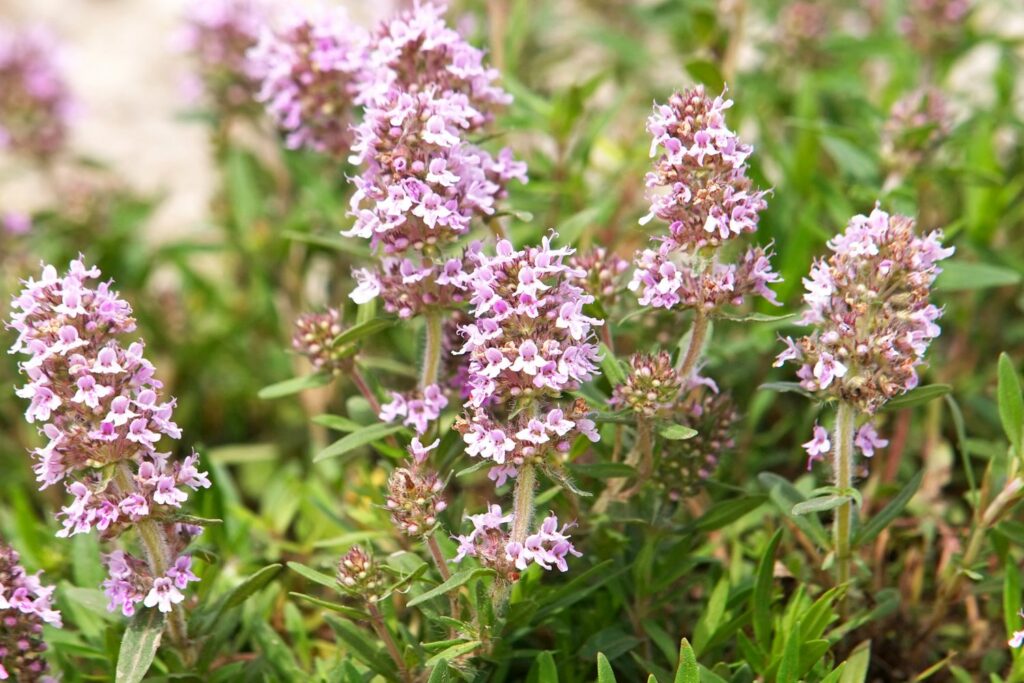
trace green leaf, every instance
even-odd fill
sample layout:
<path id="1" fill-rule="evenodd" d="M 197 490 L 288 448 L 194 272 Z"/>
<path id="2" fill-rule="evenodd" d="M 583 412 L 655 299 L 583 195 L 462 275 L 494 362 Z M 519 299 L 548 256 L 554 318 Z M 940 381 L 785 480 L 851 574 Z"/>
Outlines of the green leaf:
<path id="1" fill-rule="evenodd" d="M 438 586 L 414 598 L 407 603 L 407 607 L 413 607 L 434 598 L 445 594 L 467 583 L 475 578 L 492 575 L 494 574 L 494 570 L 483 568 L 469 569 L 463 570 L 451 575 L 449 579 Z"/>
<path id="2" fill-rule="evenodd" d="M 616 683 L 616 679 L 615 674 L 607 658 L 603 653 L 599 652 L 597 656 L 597 661 L 598 683 Z"/>
<path id="3" fill-rule="evenodd" d="M 700 532 L 707 532 L 716 530 L 725 526 L 755 510 L 766 502 L 767 496 L 753 494 L 749 494 L 742 497 L 716 503 L 703 515 L 688 526 L 686 530 L 694 530 Z"/>
<path id="4" fill-rule="evenodd" d="M 249 597 L 263 588 L 276 578 L 284 568 L 282 564 L 273 564 L 263 568 L 252 574 L 230 592 L 224 604 L 226 610 L 240 605 Z"/>
<path id="5" fill-rule="evenodd" d="M 601 360 L 601 366 L 604 376 L 612 387 L 624 383 L 627 378 L 626 372 L 623 365 L 607 347 L 603 342 L 600 346 Z"/>
<path id="6" fill-rule="evenodd" d="M 803 387 L 797 382 L 780 381 L 776 382 L 770 382 L 759 385 L 758 390 L 774 391 L 781 393 L 797 393 L 808 398 L 814 398 L 814 394 Z"/>
<path id="7" fill-rule="evenodd" d="M 886 528 L 892 521 L 898 517 L 917 491 L 923 479 L 924 470 L 920 470 L 886 506 L 864 524 L 855 536 L 853 542 L 855 546 L 868 543 Z"/>
<path id="8" fill-rule="evenodd" d="M 726 312 L 717 312 L 714 317 L 740 322 L 778 322 L 793 318 L 797 315 L 793 313 L 787 314 L 768 314 L 755 312 L 739 314 L 735 314 Z"/>
<path id="9" fill-rule="evenodd" d="M 350 607 L 305 594 L 296 592 L 289 592 L 289 595 L 309 603 L 335 612 L 357 621 L 364 621 L 370 618 L 369 614 L 363 611 Z"/>
<path id="10" fill-rule="evenodd" d="M 783 654 L 776 679 L 776 683 L 797 683 L 799 677 L 801 636 L 801 623 L 796 621 L 786 638 Z"/>
<path id="11" fill-rule="evenodd" d="M 267 386 L 260 390 L 257 395 L 260 399 L 267 400 L 290 396 L 305 390 L 326 386 L 332 381 L 333 377 L 326 373 L 315 373 L 310 375 L 290 379 Z"/>
<path id="12" fill-rule="evenodd" d="M 822 145 L 842 171 L 858 180 L 869 181 L 877 174 L 877 162 L 867 153 L 863 147 L 843 138 L 830 135 L 826 135 L 821 138 Z"/>
<path id="13" fill-rule="evenodd" d="M 802 515 L 830 510 L 834 509 L 851 500 L 850 496 L 831 495 L 822 497 L 813 498 L 799 503 L 793 506 L 792 511 L 792 515 Z"/>
<path id="14" fill-rule="evenodd" d="M 697 430 L 680 424 L 673 424 L 661 427 L 658 432 L 661 437 L 670 440 L 687 440 L 692 438 L 698 434 Z"/>
<path id="15" fill-rule="evenodd" d="M 164 613 L 152 608 L 145 608 L 138 612 L 130 621 L 122 639 L 116 666 L 116 683 L 136 683 L 141 682 L 153 662 L 161 641 L 166 617 Z"/>
<path id="16" fill-rule="evenodd" d="M 360 447 L 383 439 L 390 435 L 402 430 L 402 426 L 398 424 L 384 423 L 376 423 L 371 425 L 364 426 L 340 439 L 327 447 L 315 456 L 314 462 L 318 462 L 343 455 Z"/>
<path id="17" fill-rule="evenodd" d="M 866 680 L 870 661 L 870 653 L 871 641 L 862 641 L 855 649 L 845 663 L 846 665 L 840 678 L 840 683 L 862 683 Z"/>
<path id="18" fill-rule="evenodd" d="M 674 683 L 700 683 L 700 671 L 694 651 L 687 639 L 683 638 L 681 641 L 679 653 L 679 664 L 674 679 Z"/>
<path id="19" fill-rule="evenodd" d="M 391 660 L 384 655 L 375 641 L 371 640 L 363 630 L 351 623 L 326 614 L 325 619 L 334 631 L 338 638 L 346 644 L 351 654 L 368 666 L 372 670 L 388 678 L 393 677 L 394 665 Z"/>
<path id="20" fill-rule="evenodd" d="M 1008 355 L 1004 352 L 1000 354 L 998 365 L 998 408 L 1003 429 L 1015 452 L 1020 457 L 1024 455 L 1024 406 L 1019 378 L 1013 363 Z"/>
<path id="21" fill-rule="evenodd" d="M 428 680 L 428 683 L 452 683 L 453 679 L 447 660 L 442 659 L 436 663 L 432 671 Z"/>
<path id="22" fill-rule="evenodd" d="M 550 651 L 544 651 L 537 656 L 531 669 L 531 672 L 536 672 L 535 680 L 539 683 L 559 683 L 559 678 L 556 664 L 553 656 Z"/>
<path id="23" fill-rule="evenodd" d="M 1013 269 L 988 263 L 949 260 L 942 263 L 942 271 L 937 278 L 934 287 L 934 291 L 956 291 L 973 290 L 1016 285 L 1020 283 L 1022 278 L 1021 273 Z"/>
<path id="24" fill-rule="evenodd" d="M 398 320 L 395 318 L 375 318 L 356 325 L 344 331 L 333 339 L 333 345 L 336 347 L 351 344 L 364 338 L 370 336 L 395 325 Z"/>
<path id="25" fill-rule="evenodd" d="M 694 639 L 693 648 L 695 652 L 703 652 L 708 642 L 719 627 L 725 614 L 729 595 L 729 583 L 727 578 L 723 577 L 716 584 L 711 594 L 694 630 Z"/>
<path id="26" fill-rule="evenodd" d="M 441 661 L 446 661 L 464 656 L 476 650 L 482 643 L 478 639 L 454 645 L 433 656 L 427 660 L 426 665 L 428 667 L 434 666 Z"/>
<path id="27" fill-rule="evenodd" d="M 771 650 L 772 624 L 772 613 L 771 609 L 774 572 L 775 553 L 781 539 L 782 530 L 778 529 L 772 536 L 760 558 L 757 569 L 754 587 L 751 597 L 751 608 L 755 637 L 757 642 L 766 653 Z"/>
<path id="28" fill-rule="evenodd" d="M 569 465 L 568 468 L 574 475 L 599 479 L 620 478 L 627 478 L 636 475 L 636 469 L 624 463 L 612 463 L 590 463 Z"/>
<path id="29" fill-rule="evenodd" d="M 795 505 L 805 500 L 805 496 L 786 479 L 770 472 L 764 472 L 758 475 L 758 481 L 769 492 L 769 496 L 774 505 L 805 534 L 821 547 L 828 546 L 828 536 L 817 517 L 813 516 L 801 516 L 793 515 L 792 510 Z"/>
<path id="30" fill-rule="evenodd" d="M 313 582 L 329 588 L 337 590 L 338 586 L 337 579 L 334 577 L 315 570 L 298 563 L 289 561 L 287 564 L 288 568 Z"/>
<path id="31" fill-rule="evenodd" d="M 328 414 L 322 414 L 312 417 L 311 421 L 316 424 L 335 431 L 344 432 L 352 432 L 364 426 L 347 417 L 343 416 Z"/>
<path id="32" fill-rule="evenodd" d="M 886 403 L 882 410 L 885 411 L 894 411 L 922 405 L 936 399 L 951 393 L 952 387 L 947 384 L 933 384 L 915 388 L 903 395 L 893 399 Z"/>

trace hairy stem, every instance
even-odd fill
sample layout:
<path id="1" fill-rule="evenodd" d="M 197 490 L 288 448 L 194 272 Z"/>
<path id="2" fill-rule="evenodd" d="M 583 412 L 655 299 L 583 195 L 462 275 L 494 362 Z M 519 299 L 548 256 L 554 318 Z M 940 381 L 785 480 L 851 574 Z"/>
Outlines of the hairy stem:
<path id="1" fill-rule="evenodd" d="M 705 314 L 701 311 L 697 311 L 692 325 L 690 331 L 690 341 L 679 370 L 679 375 L 683 378 L 684 382 L 689 380 L 690 376 L 694 371 L 700 358 L 701 353 L 707 334 L 709 325 L 709 321 Z"/>
<path id="2" fill-rule="evenodd" d="M 442 318 L 440 312 L 435 310 L 431 310 L 425 314 L 426 328 L 426 338 L 420 383 L 420 388 L 424 389 L 431 384 L 436 384 L 439 376 L 442 350 Z"/>
<path id="3" fill-rule="evenodd" d="M 849 403 L 839 402 L 835 429 L 834 464 L 835 485 L 841 496 L 852 489 L 853 447 L 855 420 L 855 410 Z M 853 500 L 847 500 L 836 509 L 834 524 L 834 537 L 837 586 L 850 582 L 852 551 L 851 547 L 852 513 Z"/>
<path id="4" fill-rule="evenodd" d="M 362 374 L 358 368 L 353 362 L 350 375 L 353 382 L 359 391 L 368 402 L 375 415 L 381 413 L 381 406 L 379 401 Z"/>
<path id="5" fill-rule="evenodd" d="M 383 641 L 391 657 L 398 668 L 399 675 L 402 680 L 408 682 L 412 680 L 410 673 L 406 666 L 398 647 L 390 632 L 385 625 L 381 614 L 375 603 L 367 602 L 368 610 L 371 617 L 370 621 L 379 638 Z"/>
<path id="6" fill-rule="evenodd" d="M 170 557 L 170 548 L 163 527 L 157 522 L 147 517 L 136 522 L 135 526 L 143 545 L 151 573 L 154 578 L 164 576 L 175 558 Z M 188 639 L 183 607 L 177 606 L 167 615 L 167 629 L 173 643 L 184 652 L 188 650 Z M 116 485 L 123 493 L 134 492 L 136 489 L 131 469 L 127 461 L 122 461 L 116 467 L 114 476 Z"/>
<path id="7" fill-rule="evenodd" d="M 534 511 L 534 496 L 536 481 L 535 466 L 531 463 L 524 463 L 517 476 L 514 492 L 514 515 L 511 536 L 511 542 L 524 543 L 529 531 Z"/>

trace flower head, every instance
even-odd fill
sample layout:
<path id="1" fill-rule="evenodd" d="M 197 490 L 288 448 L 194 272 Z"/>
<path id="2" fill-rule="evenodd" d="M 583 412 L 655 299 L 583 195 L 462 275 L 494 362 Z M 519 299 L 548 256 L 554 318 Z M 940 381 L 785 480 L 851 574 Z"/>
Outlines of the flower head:
<path id="1" fill-rule="evenodd" d="M 52 680 L 47 677 L 48 667 L 44 656 L 47 646 L 42 637 L 43 624 L 58 627 L 62 625 L 61 614 L 52 607 L 53 586 L 45 586 L 41 583 L 39 574 L 29 575 L 21 565 L 19 555 L 11 548 L 0 542 L 0 680 L 9 678 L 30 683 Z"/>
<path id="2" fill-rule="evenodd" d="M 292 346 L 295 351 L 308 358 L 313 367 L 317 370 L 332 372 L 338 372 L 342 369 L 346 355 L 346 350 L 342 348 L 335 348 L 334 340 L 342 331 L 340 315 L 336 309 L 331 308 L 321 313 L 306 313 L 299 317 L 295 323 L 292 341 Z"/>
<path id="3" fill-rule="evenodd" d="M 630 368 L 625 382 L 614 388 L 612 400 L 615 406 L 626 408 L 648 417 L 669 409 L 675 405 L 683 388 L 683 379 L 673 366 L 670 355 L 665 351 L 657 354 L 634 354 L 630 359 Z"/>
<path id="4" fill-rule="evenodd" d="M 176 41 L 181 52 L 186 54 L 193 60 L 193 71 L 187 84 L 190 97 L 194 99 L 205 99 L 207 103 L 226 113 L 251 112 L 255 107 L 254 97 L 258 87 L 246 54 L 257 42 L 261 28 L 268 19 L 268 8 L 259 0 L 191 0 Z"/>
<path id="5" fill-rule="evenodd" d="M 337 583 L 346 593 L 365 602 L 372 603 L 376 602 L 382 598 L 385 587 L 384 579 L 381 570 L 372 555 L 359 546 L 353 546 L 339 561 L 337 571 Z"/>
<path id="6" fill-rule="evenodd" d="M 340 158 L 348 153 L 351 141 L 352 103 L 356 93 L 356 76 L 365 63 L 366 33 L 352 22 L 343 8 L 320 8 L 302 12 L 294 9 L 281 28 L 275 31 L 264 29 L 256 46 L 249 53 L 250 69 L 261 85 L 257 97 L 286 136 L 285 143 L 290 150 L 304 147 Z"/>
<path id="7" fill-rule="evenodd" d="M 739 418 L 734 402 L 728 394 L 700 390 L 680 404 L 681 410 L 674 416 L 677 421 L 696 430 L 699 434 L 695 438 L 679 440 L 662 440 L 661 445 L 661 460 L 657 467 L 659 483 L 665 490 L 672 501 L 697 494 L 715 472 L 723 459 L 735 449 L 734 431 Z"/>
<path id="8" fill-rule="evenodd" d="M 21 28 L 0 26 L 0 149 L 37 157 L 49 157 L 60 150 L 66 141 L 69 118 L 73 107 L 71 95 L 60 66 L 59 48 L 51 33 L 40 27 Z"/>
<path id="9" fill-rule="evenodd" d="M 798 375 L 805 389 L 826 393 L 849 403 L 871 415 L 888 400 L 918 386 L 917 369 L 931 340 L 941 333 L 936 322 L 943 311 L 929 302 L 929 288 L 940 271 L 938 262 L 953 254 L 953 248 L 942 248 L 940 231 L 917 237 L 912 218 L 887 213 L 876 207 L 869 216 L 854 216 L 845 232 L 827 243 L 833 255 L 815 263 L 808 278 L 804 278 L 806 309 L 800 322 L 813 326 L 812 332 L 796 340 L 785 339 L 786 347 L 775 363 L 793 362 L 799 366 Z"/>
<path id="10" fill-rule="evenodd" d="M 640 293 L 640 305 L 667 308 L 682 306 L 709 312 L 726 305 L 740 305 L 746 297 L 756 295 L 778 304 L 768 285 L 781 280 L 771 269 L 769 252 L 759 247 L 748 249 L 738 263 L 722 262 L 720 247 L 744 234 L 756 231 L 761 211 L 766 207 L 765 191 L 755 190 L 747 174 L 747 159 L 753 151 L 725 125 L 725 112 L 733 103 L 723 97 L 709 98 L 701 86 L 672 95 L 666 105 L 657 105 L 647 124 L 652 137 L 651 155 L 656 157 L 654 169 L 647 177 L 651 207 L 642 224 L 655 218 L 668 223 L 668 234 L 657 236 L 658 247 L 640 252 L 629 288 Z"/>
<path id="11" fill-rule="evenodd" d="M 75 259 L 63 276 L 52 266 L 44 266 L 40 280 L 29 279 L 13 302 L 9 327 L 18 333 L 11 351 L 28 357 L 19 366 L 28 381 L 16 393 L 30 402 L 25 414 L 27 422 L 39 424 L 47 445 L 34 449 L 36 478 L 44 488 L 62 481 L 72 499 L 57 515 L 63 526 L 57 536 L 66 537 L 95 530 L 105 539 L 113 539 L 146 517 L 168 525 L 188 496 L 187 491 L 211 486 L 207 476 L 196 467 L 196 454 L 176 462 L 158 448 L 163 439 L 178 440 L 182 434 L 173 420 L 174 399 L 163 400 L 153 365 L 145 357 L 141 340 L 124 347 L 118 337 L 136 330 L 130 307 L 106 282 L 98 282 L 100 272 Z M 128 614 L 156 578 L 148 571 L 131 572 L 138 578 L 129 592 L 126 578 L 108 585 L 108 596 Z M 169 538 L 167 551 L 180 554 L 189 538 Z M 120 564 L 132 566 L 122 552 Z M 161 608 L 168 598 L 161 595 Z"/>

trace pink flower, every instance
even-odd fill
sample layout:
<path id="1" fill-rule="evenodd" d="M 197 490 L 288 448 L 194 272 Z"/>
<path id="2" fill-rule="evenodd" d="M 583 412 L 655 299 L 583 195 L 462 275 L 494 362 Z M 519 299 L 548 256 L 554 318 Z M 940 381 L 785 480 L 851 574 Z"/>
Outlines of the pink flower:
<path id="1" fill-rule="evenodd" d="M 411 440 L 409 450 L 416 464 L 422 464 L 427 458 L 430 452 L 438 446 L 440 442 L 440 439 L 436 439 L 428 445 L 424 446 L 417 437 L 415 437 Z"/>
<path id="2" fill-rule="evenodd" d="M 883 448 L 889 444 L 888 440 L 880 438 L 872 423 L 866 423 L 857 431 L 854 442 L 857 448 L 861 450 L 865 457 L 873 457 L 876 448 Z"/>
<path id="3" fill-rule="evenodd" d="M 172 579 L 165 577 L 161 577 L 154 580 L 152 587 L 144 599 L 143 604 L 147 607 L 152 607 L 157 606 L 160 612 L 169 613 L 172 609 L 174 604 L 178 604 L 184 600 L 184 596 L 178 589 Z"/>
<path id="4" fill-rule="evenodd" d="M 816 423 L 813 429 L 813 439 L 803 444 L 803 447 L 808 454 L 808 469 L 809 471 L 815 461 L 823 459 L 831 450 L 831 445 L 827 430 Z"/>

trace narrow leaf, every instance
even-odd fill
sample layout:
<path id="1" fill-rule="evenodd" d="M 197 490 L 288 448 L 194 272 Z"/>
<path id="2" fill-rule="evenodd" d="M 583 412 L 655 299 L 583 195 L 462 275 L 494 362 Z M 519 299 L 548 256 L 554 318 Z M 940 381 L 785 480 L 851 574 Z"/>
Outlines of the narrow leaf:
<path id="1" fill-rule="evenodd" d="M 683 638 L 681 641 L 679 653 L 679 664 L 674 679 L 674 683 L 700 683 L 700 672 L 694 651 L 687 639 Z"/>
<path id="2" fill-rule="evenodd" d="M 344 331 L 333 339 L 333 346 L 336 347 L 346 345 L 375 334 L 396 324 L 397 318 L 381 317 L 383 318 L 374 318 L 365 322 L 356 325 Z"/>
<path id="3" fill-rule="evenodd" d="M 778 529 L 771 538 L 760 558 L 756 574 L 754 589 L 751 595 L 751 609 L 756 641 L 764 651 L 770 651 L 771 647 L 772 623 L 771 607 L 775 553 L 782 536 L 782 530 Z"/>
<path id="4" fill-rule="evenodd" d="M 947 384 L 934 384 L 918 387 L 899 397 L 893 399 L 886 403 L 882 410 L 889 412 L 919 406 L 952 392 L 952 387 Z"/>
<path id="5" fill-rule="evenodd" d="M 692 438 L 698 434 L 697 430 L 680 424 L 674 424 L 662 427 L 659 431 L 660 436 L 668 440 L 687 440 Z"/>
<path id="6" fill-rule="evenodd" d="M 318 462 L 343 455 L 358 448 L 382 439 L 401 430 L 401 424 L 377 423 L 365 426 L 349 434 L 330 445 L 315 456 L 314 462 Z"/>
<path id="7" fill-rule="evenodd" d="M 477 568 L 460 571 L 455 573 L 449 579 L 438 586 L 414 598 L 407 603 L 408 607 L 412 607 L 447 593 L 467 583 L 475 578 L 494 574 L 494 570 L 482 568 Z"/>
<path id="8" fill-rule="evenodd" d="M 923 479 L 924 470 L 920 470 L 888 504 L 860 528 L 853 541 L 855 545 L 862 545 L 868 543 L 886 528 L 892 521 L 898 517 L 917 491 Z"/>
<path id="9" fill-rule="evenodd" d="M 161 641 L 166 617 L 164 613 L 152 608 L 145 608 L 137 613 L 130 621 L 121 643 L 116 668 L 116 683 L 136 683 L 141 682 L 153 662 Z"/>
<path id="10" fill-rule="evenodd" d="M 607 658 L 604 654 L 599 652 L 597 656 L 598 683 L 616 683 L 616 679 L 615 674 Z"/>
<path id="11" fill-rule="evenodd" d="M 1024 398 L 1022 398 L 1020 382 L 1013 362 L 1005 352 L 1000 354 L 998 365 L 998 407 L 1003 429 L 1015 452 L 1019 456 L 1024 456 L 1024 451 L 1022 447 L 1024 440 Z"/>
<path id="12" fill-rule="evenodd" d="M 224 605 L 225 610 L 240 605 L 249 597 L 267 585 L 277 577 L 283 569 L 283 565 L 279 564 L 272 564 L 261 569 L 248 577 L 231 591 Z"/>
<path id="13" fill-rule="evenodd" d="M 290 379 L 267 386 L 260 390 L 257 395 L 260 399 L 266 400 L 275 399 L 292 395 L 308 389 L 326 386 L 332 381 L 332 376 L 326 373 L 316 373 L 309 375 Z"/>
<path id="14" fill-rule="evenodd" d="M 287 562 L 288 568 L 313 582 L 329 588 L 337 590 L 338 586 L 336 578 L 305 566 L 296 562 Z"/>
<path id="15" fill-rule="evenodd" d="M 851 500 L 850 496 L 843 496 L 833 495 L 809 499 L 793 506 L 792 511 L 792 515 L 803 515 L 817 512 L 821 512 L 834 509 Z"/>

